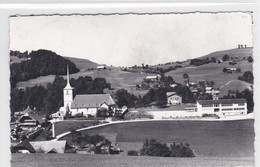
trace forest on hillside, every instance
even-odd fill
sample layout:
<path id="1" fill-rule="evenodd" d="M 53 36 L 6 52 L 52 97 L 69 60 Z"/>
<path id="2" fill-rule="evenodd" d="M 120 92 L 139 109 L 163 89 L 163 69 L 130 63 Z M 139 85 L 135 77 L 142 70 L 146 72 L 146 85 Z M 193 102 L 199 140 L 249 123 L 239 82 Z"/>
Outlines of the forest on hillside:
<path id="1" fill-rule="evenodd" d="M 32 87 L 28 87 L 24 89 L 15 88 L 11 89 L 11 96 L 10 105 L 12 114 L 17 111 L 23 111 L 29 105 L 32 109 L 34 108 L 39 111 L 43 114 L 48 115 L 58 111 L 61 106 L 63 106 L 63 90 L 66 85 L 66 80 L 60 76 L 56 76 L 53 83 L 49 83 L 46 87 L 39 85 Z M 106 88 L 110 88 L 110 84 L 106 82 L 105 78 L 97 78 L 93 79 L 88 76 L 84 76 L 86 77 L 81 77 L 77 79 L 72 78 L 70 82 L 74 90 L 74 96 L 78 94 L 104 94 L 103 90 Z"/>
<path id="2" fill-rule="evenodd" d="M 15 88 L 17 83 L 21 81 L 25 81 L 36 78 L 41 76 L 54 75 L 66 75 L 67 70 L 67 66 L 68 64 L 70 73 L 75 73 L 79 72 L 79 70 L 74 63 L 63 57 L 59 55 L 54 52 L 48 50 L 44 50 L 40 49 L 42 50 L 33 51 L 29 53 L 28 52 L 10 51 L 10 56 L 15 56 L 19 58 L 26 58 L 26 60 L 18 63 L 12 63 L 10 66 L 11 77 L 10 75 L 11 88 Z"/>

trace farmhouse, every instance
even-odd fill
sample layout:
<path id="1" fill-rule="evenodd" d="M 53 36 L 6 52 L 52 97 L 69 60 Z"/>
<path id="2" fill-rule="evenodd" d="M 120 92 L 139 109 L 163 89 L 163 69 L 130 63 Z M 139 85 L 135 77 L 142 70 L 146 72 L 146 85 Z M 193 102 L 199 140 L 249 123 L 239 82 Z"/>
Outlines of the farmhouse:
<path id="1" fill-rule="evenodd" d="M 236 115 L 240 115 L 247 114 L 247 103 L 245 99 L 220 99 L 218 100 L 198 100 L 197 103 L 197 111 L 202 114 L 200 115 L 207 114 L 215 114 L 221 116 Z"/>
<path id="2" fill-rule="evenodd" d="M 18 119 L 18 127 L 19 127 L 24 130 L 27 130 L 34 129 L 39 126 L 45 122 L 45 119 L 40 115 L 32 111 L 30 112 L 29 112 L 25 114 Z"/>
<path id="3" fill-rule="evenodd" d="M 36 152 L 43 153 L 65 153 L 66 150 L 70 148 L 71 147 L 67 144 L 66 140 L 62 140 L 60 141 L 35 141 L 29 142 Z"/>
<path id="4" fill-rule="evenodd" d="M 59 115 L 63 117 L 67 114 L 69 114 L 72 116 L 80 115 L 83 116 L 96 116 L 97 114 L 97 110 L 101 108 L 104 108 L 108 110 L 113 108 L 115 107 L 115 103 L 111 96 L 108 94 L 91 94 L 77 95 L 73 100 L 73 89 L 70 84 L 69 79 L 70 79 L 69 74 L 69 70 L 67 66 L 67 84 L 63 91 L 64 101 L 64 106 L 60 108 Z"/>
<path id="5" fill-rule="evenodd" d="M 14 116 L 16 117 L 20 117 L 30 112 L 34 112 L 33 111 L 29 106 L 23 111 L 14 112 Z"/>
<path id="6" fill-rule="evenodd" d="M 178 93 L 175 92 L 168 92 L 166 93 L 167 97 L 167 104 L 170 105 L 177 105 L 182 104 L 182 97 L 176 94 Z"/>
<path id="7" fill-rule="evenodd" d="M 97 69 L 100 70 L 106 69 L 107 68 L 103 65 L 99 66 L 97 66 Z"/>
<path id="8" fill-rule="evenodd" d="M 205 93 L 210 94 L 212 94 L 213 90 L 213 88 L 211 87 L 206 87 L 205 89 Z"/>
<path id="9" fill-rule="evenodd" d="M 152 76 L 148 76 L 143 80 L 150 81 L 159 81 L 161 77 L 160 75 L 154 75 Z"/>

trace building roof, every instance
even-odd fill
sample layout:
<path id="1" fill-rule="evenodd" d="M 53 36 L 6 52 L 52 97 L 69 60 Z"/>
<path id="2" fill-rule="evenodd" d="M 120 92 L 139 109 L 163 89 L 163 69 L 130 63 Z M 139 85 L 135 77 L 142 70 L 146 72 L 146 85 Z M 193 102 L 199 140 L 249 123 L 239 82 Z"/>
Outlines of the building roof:
<path id="1" fill-rule="evenodd" d="M 70 79 L 69 68 L 67 64 L 67 84 L 65 88 L 63 89 L 73 89 L 71 86 L 69 80 L 70 82 Z"/>
<path id="2" fill-rule="evenodd" d="M 99 107 L 104 103 L 105 103 L 110 106 L 111 105 L 115 105 L 115 103 L 113 99 L 110 95 L 111 94 L 88 94 L 86 95 L 76 95 L 76 96 L 73 101 L 71 105 L 71 108 L 95 108 Z"/>
<path id="3" fill-rule="evenodd" d="M 246 99 L 221 99 L 217 100 L 199 100 L 197 101 L 198 103 L 203 105 L 206 104 L 233 104 L 242 103 L 246 103 Z"/>
<path id="4" fill-rule="evenodd" d="M 30 144 L 28 139 L 26 139 L 22 141 L 16 145 L 11 148 L 14 150 L 25 149 L 29 151 L 31 153 L 35 153 L 36 151 L 32 145 Z"/>
<path id="5" fill-rule="evenodd" d="M 146 76 L 146 79 L 156 79 L 160 76 L 159 75 L 156 75 L 152 76 Z"/>
<path id="6" fill-rule="evenodd" d="M 40 141 L 30 142 L 30 143 L 32 146 L 36 151 L 36 152 L 39 151 L 43 151 L 45 153 L 53 152 L 60 153 L 64 153 L 66 148 L 66 140 L 61 140 L 63 141 Z"/>
<path id="7" fill-rule="evenodd" d="M 23 115 L 30 112 L 33 112 L 33 110 L 28 106 L 25 110 L 21 112 L 22 111 L 15 112 L 16 114 Z"/>
<path id="8" fill-rule="evenodd" d="M 105 66 L 103 65 L 99 65 L 101 66 L 97 66 L 97 68 L 105 68 Z"/>
<path id="9" fill-rule="evenodd" d="M 42 116 L 34 112 L 29 112 L 28 115 L 29 116 L 33 119 L 37 121 L 41 124 L 41 123 L 45 122 L 44 116 Z"/>
<path id="10" fill-rule="evenodd" d="M 167 98 L 172 96 L 175 95 L 181 97 L 180 95 L 179 95 L 175 92 L 166 92 Z"/>

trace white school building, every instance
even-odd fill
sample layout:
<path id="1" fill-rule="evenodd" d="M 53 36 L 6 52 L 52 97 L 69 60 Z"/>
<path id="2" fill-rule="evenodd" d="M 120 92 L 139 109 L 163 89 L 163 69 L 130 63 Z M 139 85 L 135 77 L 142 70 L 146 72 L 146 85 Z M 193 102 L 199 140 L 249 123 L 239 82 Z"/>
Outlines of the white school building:
<path id="1" fill-rule="evenodd" d="M 221 99 L 217 100 L 198 100 L 197 103 L 197 112 L 199 112 L 201 114 L 215 114 L 220 116 L 239 115 L 247 114 L 247 104 L 246 99 Z"/>

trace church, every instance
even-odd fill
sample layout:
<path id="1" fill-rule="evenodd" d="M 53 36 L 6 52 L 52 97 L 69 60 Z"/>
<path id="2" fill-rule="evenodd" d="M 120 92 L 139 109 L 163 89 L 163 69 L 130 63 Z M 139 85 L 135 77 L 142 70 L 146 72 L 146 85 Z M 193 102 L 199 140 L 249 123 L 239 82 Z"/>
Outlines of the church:
<path id="1" fill-rule="evenodd" d="M 64 106 L 60 108 L 59 112 L 61 116 L 65 116 L 68 112 L 71 116 L 75 116 L 79 115 L 89 117 L 96 117 L 98 109 L 104 108 L 108 110 L 111 109 L 113 110 L 116 106 L 116 105 L 113 99 L 110 95 L 111 94 L 88 94 L 76 95 L 74 99 L 73 98 L 73 87 L 71 87 L 70 82 L 70 80 L 69 69 L 67 65 L 67 84 L 65 88 L 63 90 L 63 98 Z"/>

